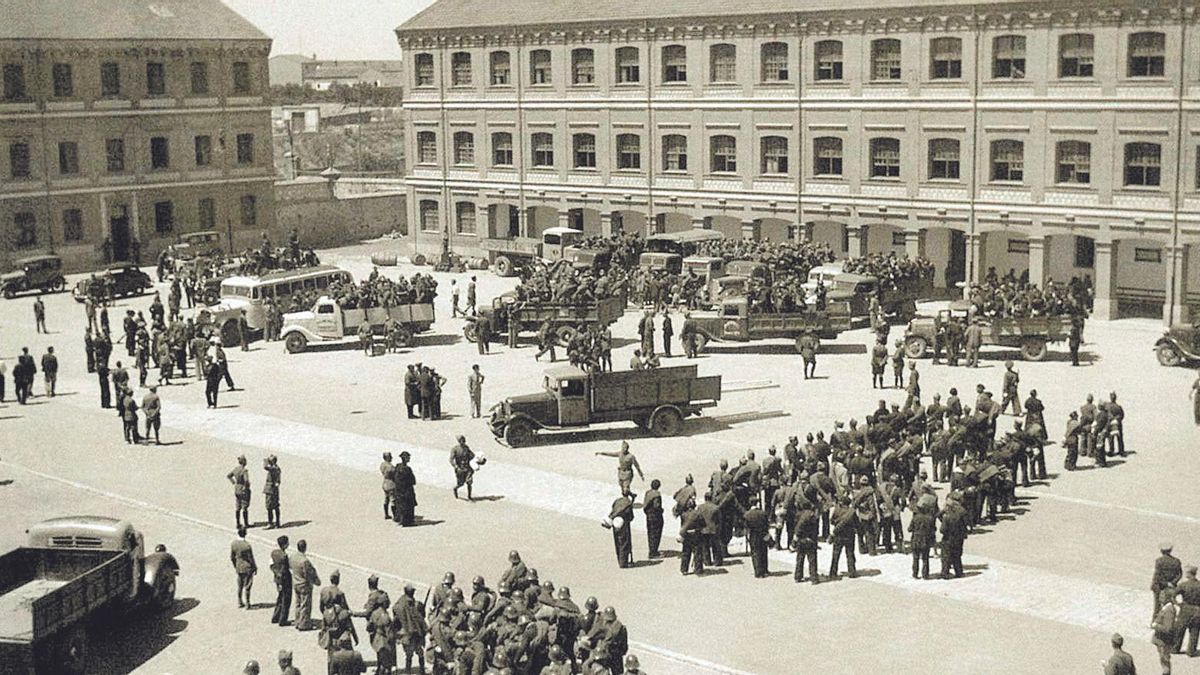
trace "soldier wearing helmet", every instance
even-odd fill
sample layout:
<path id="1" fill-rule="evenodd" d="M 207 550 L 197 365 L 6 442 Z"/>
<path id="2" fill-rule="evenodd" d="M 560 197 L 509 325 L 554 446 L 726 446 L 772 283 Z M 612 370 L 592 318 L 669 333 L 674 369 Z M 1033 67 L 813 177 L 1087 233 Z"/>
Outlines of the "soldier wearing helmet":
<path id="1" fill-rule="evenodd" d="M 522 560 L 518 551 L 512 550 L 509 554 L 510 567 L 502 573 L 499 584 L 506 584 L 513 592 L 523 590 L 528 584 L 528 569 Z"/>

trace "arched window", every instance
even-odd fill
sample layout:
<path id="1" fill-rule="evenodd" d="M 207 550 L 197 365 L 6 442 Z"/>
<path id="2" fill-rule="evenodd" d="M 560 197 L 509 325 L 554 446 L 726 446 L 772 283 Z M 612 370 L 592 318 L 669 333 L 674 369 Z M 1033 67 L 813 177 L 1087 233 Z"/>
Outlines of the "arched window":
<path id="1" fill-rule="evenodd" d="M 991 142 L 991 181 L 1009 181 L 1018 182 L 1023 181 L 1023 145 L 1021 141 L 1005 139 Z"/>
<path id="2" fill-rule="evenodd" d="M 640 83 L 640 74 L 639 51 L 636 47 L 627 46 L 618 48 L 615 53 L 616 59 L 616 82 L 620 84 Z"/>
<path id="3" fill-rule="evenodd" d="M 815 68 L 815 79 L 819 81 L 834 81 L 843 79 L 843 47 L 842 42 L 835 40 L 824 40 L 816 43 L 814 48 Z"/>
<path id="4" fill-rule="evenodd" d="M 782 42 L 771 42 L 762 45 L 761 63 L 762 71 L 761 78 L 763 82 L 786 82 L 790 79 L 789 62 L 789 45 Z"/>
<path id="5" fill-rule="evenodd" d="M 736 64 L 736 47 L 731 44 L 715 44 L 710 49 L 710 83 L 732 83 L 737 81 Z"/>
<path id="6" fill-rule="evenodd" d="M 592 49 L 586 48 L 577 48 L 572 51 L 572 83 L 577 85 L 582 84 L 593 84 L 595 79 L 594 62 L 594 54 Z"/>
<path id="7" fill-rule="evenodd" d="M 469 86 L 472 82 L 472 58 L 470 53 L 464 52 L 456 52 L 452 54 L 451 61 L 452 65 L 451 72 L 452 77 L 451 82 L 453 86 Z"/>
<path id="8" fill-rule="evenodd" d="M 895 178 L 900 177 L 900 140 L 892 138 L 875 138 L 870 141 L 871 171 L 871 177 Z"/>
<path id="9" fill-rule="evenodd" d="M 688 142 L 686 136 L 678 134 L 664 135 L 662 140 L 663 148 L 663 170 L 683 172 L 688 171 Z"/>
<path id="10" fill-rule="evenodd" d="M 640 137 L 636 134 L 620 134 L 616 136 L 617 154 L 617 169 L 637 170 L 641 168 L 641 160 Z"/>
<path id="11" fill-rule="evenodd" d="M 814 174 L 818 176 L 841 176 L 843 172 L 843 140 L 836 137 L 818 137 L 813 140 L 814 166 Z"/>
<path id="12" fill-rule="evenodd" d="M 508 51 L 493 51 L 490 55 L 490 84 L 493 86 L 506 86 L 511 84 L 510 55 Z"/>
<path id="13" fill-rule="evenodd" d="M 725 135 L 717 135 L 710 139 L 710 160 L 711 171 L 715 173 L 722 172 L 737 172 L 737 147 L 736 140 L 733 136 Z"/>
<path id="14" fill-rule="evenodd" d="M 789 155 L 788 138 L 781 136 L 766 136 L 761 139 L 761 161 L 760 172 L 765 175 L 786 175 L 789 170 Z"/>
<path id="15" fill-rule="evenodd" d="M 682 45 L 669 45 L 662 48 L 663 78 L 663 83 L 682 82 L 687 82 L 687 58 L 686 47 Z"/>
<path id="16" fill-rule="evenodd" d="M 418 163 L 425 164 L 436 164 L 438 160 L 437 143 L 436 133 L 432 131 L 420 131 L 417 135 L 417 149 Z"/>
<path id="17" fill-rule="evenodd" d="M 596 168 L 596 146 L 595 135 L 590 133 L 578 133 L 573 135 L 573 164 L 574 168 Z"/>
<path id="18" fill-rule="evenodd" d="M 531 85 L 547 85 L 552 83 L 552 58 L 550 50 L 538 49 L 530 51 L 530 79 Z"/>
<path id="19" fill-rule="evenodd" d="M 1024 79 L 1026 67 L 1026 40 L 1024 36 L 1016 35 L 1004 35 L 993 38 L 993 47 L 992 74 L 995 79 Z"/>
<path id="20" fill-rule="evenodd" d="M 474 135 L 470 132 L 461 131 L 454 133 L 453 139 L 454 149 L 454 161 L 456 165 L 470 165 L 474 163 Z"/>
<path id="21" fill-rule="evenodd" d="M 531 134 L 531 150 L 532 166 L 540 168 L 551 168 L 555 165 L 554 154 L 554 142 L 552 134 L 543 132 Z"/>
<path id="22" fill-rule="evenodd" d="M 434 86 L 435 71 L 433 55 L 429 53 L 419 53 L 413 56 L 415 84 L 417 87 Z"/>
<path id="23" fill-rule="evenodd" d="M 943 37 L 930 40 L 930 79 L 958 79 L 962 77 L 962 41 L 958 38 Z"/>
<path id="24" fill-rule="evenodd" d="M 514 161 L 513 154 L 513 147 L 512 134 L 508 132 L 497 132 L 492 134 L 492 144 L 493 166 L 512 166 Z"/>
<path id="25" fill-rule="evenodd" d="M 1127 71 L 1129 77 L 1163 77 L 1165 67 L 1165 35 L 1160 32 L 1140 32 L 1129 35 L 1128 46 Z"/>
<path id="26" fill-rule="evenodd" d="M 901 78 L 901 42 L 896 39 L 877 39 L 871 42 L 871 56 L 872 80 L 897 80 Z"/>
<path id="27" fill-rule="evenodd" d="M 455 222 L 457 234 L 475 234 L 477 213 L 476 205 L 472 202 L 465 201 L 456 203 L 456 217 Z"/>
<path id="28" fill-rule="evenodd" d="M 929 179 L 954 180 L 960 179 L 960 144 L 958 140 L 952 139 L 930 139 L 929 144 Z"/>

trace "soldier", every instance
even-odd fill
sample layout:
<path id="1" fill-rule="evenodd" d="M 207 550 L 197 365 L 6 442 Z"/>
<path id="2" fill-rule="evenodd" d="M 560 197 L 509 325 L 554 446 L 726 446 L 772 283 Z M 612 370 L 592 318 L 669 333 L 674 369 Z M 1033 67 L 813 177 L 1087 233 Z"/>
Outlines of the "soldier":
<path id="1" fill-rule="evenodd" d="M 968 525 L 967 520 L 967 512 L 959 502 L 957 492 L 952 492 L 941 515 L 942 523 L 941 557 L 942 561 L 940 577 L 944 580 L 948 580 L 952 569 L 956 578 L 961 578 L 963 574 L 962 559 L 963 545 L 967 536 Z"/>
<path id="2" fill-rule="evenodd" d="M 754 499 L 751 507 L 742 514 L 746 530 L 746 536 L 755 578 L 768 578 L 768 548 L 770 537 L 769 525 L 770 521 L 767 513 L 760 505 L 757 499 Z"/>
<path id="3" fill-rule="evenodd" d="M 1078 419 L 1079 416 L 1077 411 L 1070 411 L 1064 439 L 1064 446 L 1066 453 L 1064 464 L 1064 468 L 1068 471 L 1074 471 L 1076 468 L 1079 451 L 1080 440 L 1082 429 Z"/>
<path id="4" fill-rule="evenodd" d="M 1096 408 L 1093 420 L 1091 437 L 1089 441 L 1097 467 L 1107 467 L 1107 444 L 1106 439 L 1110 423 L 1108 408 L 1103 404 Z"/>
<path id="5" fill-rule="evenodd" d="M 614 500 L 609 514 L 604 523 L 612 532 L 618 565 L 623 569 L 632 566 L 633 562 L 631 530 L 631 526 L 634 515 L 634 500 L 628 488 L 623 488 L 621 496 Z"/>
<path id="6" fill-rule="evenodd" d="M 1159 595 L 1155 604 L 1160 604 L 1160 608 L 1156 610 L 1155 617 L 1151 625 L 1153 632 L 1152 642 L 1157 649 L 1163 674 L 1168 675 L 1172 672 L 1171 667 L 1171 655 L 1175 644 L 1179 621 L 1179 612 L 1175 605 L 1175 589 L 1165 589 Z"/>
<path id="7" fill-rule="evenodd" d="M 1182 566 L 1180 560 L 1172 555 L 1173 545 L 1167 541 L 1159 546 L 1161 554 L 1155 563 L 1151 587 L 1153 595 L 1153 605 L 1152 618 L 1157 616 L 1163 602 L 1162 595 L 1163 590 L 1173 589 L 1182 576 Z"/>
<path id="8" fill-rule="evenodd" d="M 856 520 L 855 510 L 851 506 L 851 501 L 849 495 L 843 495 L 839 499 L 834 509 L 832 519 L 832 538 L 833 548 L 829 578 L 834 579 L 839 577 L 838 570 L 841 553 L 845 552 L 849 578 L 857 577 L 855 554 Z"/>
<path id="9" fill-rule="evenodd" d="M 398 600 L 393 611 L 395 619 L 395 623 L 398 627 L 397 638 L 405 653 L 405 672 L 411 672 L 413 656 L 417 656 L 420 673 L 425 673 L 425 653 L 424 649 L 428 628 L 419 606 L 415 599 L 415 587 L 410 583 L 406 583 L 404 587 L 404 593 Z"/>
<path id="10" fill-rule="evenodd" d="M 907 411 L 911 411 L 915 405 L 920 406 L 921 395 L 921 391 L 919 383 L 920 374 L 917 370 L 917 363 L 913 361 L 909 363 L 909 380 L 906 389 L 907 395 L 903 410 Z"/>
<path id="11" fill-rule="evenodd" d="M 653 479 L 648 490 L 643 497 L 643 511 L 646 521 L 648 544 L 648 558 L 655 559 L 661 556 L 659 550 L 664 522 L 662 498 L 660 491 L 661 481 L 657 479 Z"/>
<path id="12" fill-rule="evenodd" d="M 976 368 L 978 367 L 979 350 L 982 344 L 983 330 L 979 320 L 976 318 L 966 330 L 963 337 L 965 344 L 967 361 L 965 366 Z"/>
<path id="13" fill-rule="evenodd" d="M 238 582 L 238 604 L 239 608 L 251 609 L 251 602 L 250 598 L 254 575 L 258 572 L 251 545 L 246 540 L 246 528 L 238 528 L 238 538 L 231 543 L 230 560 L 237 574 Z"/>
<path id="14" fill-rule="evenodd" d="M 1136 675 L 1136 668 L 1132 656 L 1123 650 L 1123 637 L 1118 633 L 1114 633 L 1111 638 L 1111 645 L 1113 649 L 1113 653 L 1108 660 L 1102 663 L 1104 670 L 1104 675 Z"/>
<path id="15" fill-rule="evenodd" d="M 684 575 L 691 573 L 699 575 L 703 572 L 706 538 L 704 531 L 706 525 L 706 521 L 702 513 L 696 508 L 683 510 L 680 514 L 680 534 L 682 546 L 682 551 L 680 561 L 680 572 Z M 689 500 L 694 500 L 694 494 Z"/>
<path id="16" fill-rule="evenodd" d="M 340 588 L 340 571 L 335 569 L 329 576 L 330 585 L 322 589 L 319 595 L 318 610 L 324 614 L 331 606 L 349 610 L 348 602 L 344 593 Z"/>
<path id="17" fill-rule="evenodd" d="M 653 311 L 647 310 L 644 314 L 639 323 L 638 332 L 641 339 L 641 353 L 648 356 L 654 352 L 654 334 L 655 330 L 653 318 Z"/>
<path id="18" fill-rule="evenodd" d="M 685 312 L 684 319 L 680 334 L 686 358 L 693 359 L 697 357 L 697 351 L 696 328 L 690 312 Z"/>
<path id="19" fill-rule="evenodd" d="M 1117 401 L 1117 392 L 1110 392 L 1109 401 L 1107 405 L 1107 410 L 1110 420 L 1111 432 L 1107 433 L 1108 443 L 1108 456 L 1118 455 L 1122 457 L 1126 457 L 1123 423 L 1125 414 L 1123 409 Z"/>
<path id="20" fill-rule="evenodd" d="M 468 389 L 471 405 L 471 418 L 481 418 L 481 404 L 482 386 L 485 378 L 480 371 L 480 365 L 476 364 L 472 366 L 472 371 L 467 380 Z"/>
<path id="21" fill-rule="evenodd" d="M 152 430 L 156 445 L 161 445 L 160 436 L 162 403 L 157 393 L 157 385 L 151 385 L 147 394 L 143 398 L 142 407 L 146 420 L 146 433 L 145 435 L 148 441 Z"/>
<path id="22" fill-rule="evenodd" d="M 912 554 L 912 576 L 915 580 L 920 573 L 920 579 L 929 580 L 929 564 L 930 550 L 936 545 L 936 520 L 934 515 L 927 507 L 917 505 L 908 528 L 911 533 L 910 542 Z"/>
<path id="23" fill-rule="evenodd" d="M 331 651 L 329 662 L 329 675 L 356 675 L 366 672 L 366 665 L 361 655 L 354 648 L 353 637 L 349 634 L 344 633 L 337 639 L 335 651 Z"/>
<path id="24" fill-rule="evenodd" d="M 132 444 L 140 443 L 142 439 L 138 427 L 138 405 L 128 384 L 126 384 L 122 393 L 122 397 L 123 418 L 125 433 L 125 439 L 127 443 Z"/>
<path id="25" fill-rule="evenodd" d="M 529 571 L 517 550 L 511 550 L 508 557 L 510 567 L 503 572 L 500 578 L 499 586 L 503 587 L 506 585 L 515 593 L 523 591 L 529 584 Z"/>
<path id="26" fill-rule="evenodd" d="M 674 334 L 673 324 L 668 311 L 664 310 L 661 330 L 663 341 L 663 355 L 668 358 L 672 356 L 671 351 L 671 341 Z"/>
<path id="27" fill-rule="evenodd" d="M 614 457 L 618 459 L 618 469 L 617 473 L 618 483 L 622 493 L 631 492 L 631 484 L 636 470 L 638 478 L 644 481 L 644 475 L 637 459 L 631 452 L 627 441 L 623 441 L 619 452 L 601 451 L 594 452 L 596 456 Z"/>
<path id="28" fill-rule="evenodd" d="M 1004 412 L 1008 409 L 1010 402 L 1013 412 L 1013 416 L 1020 416 L 1021 412 L 1020 401 L 1018 393 L 1019 373 L 1014 370 L 1014 363 L 1010 360 L 1006 360 L 1005 365 L 1006 371 L 1003 376 L 1001 411 Z"/>
<path id="29" fill-rule="evenodd" d="M 360 346 L 364 353 L 369 357 L 373 355 L 372 342 L 373 342 L 371 329 L 368 322 L 365 319 L 362 324 L 358 327 L 357 336 Z"/>
<path id="30" fill-rule="evenodd" d="M 816 356 L 818 347 L 817 338 L 807 333 L 799 338 L 800 353 L 803 361 L 804 375 L 804 380 L 815 378 Z"/>
<path id="31" fill-rule="evenodd" d="M 390 602 L 386 595 L 374 601 L 367 613 L 368 622 L 367 629 L 372 648 L 376 652 L 377 660 L 376 675 L 391 675 L 396 665 L 396 646 L 395 623 L 392 616 L 389 612 Z"/>
<path id="32" fill-rule="evenodd" d="M 894 552 L 893 545 L 900 553 L 904 553 L 904 539 L 902 521 L 902 514 L 905 503 L 903 491 L 900 487 L 900 475 L 892 474 L 889 479 L 881 482 L 878 488 L 878 497 L 880 517 L 879 519 L 883 545 L 886 552 L 890 554 Z"/>
<path id="33" fill-rule="evenodd" d="M 277 596 L 272 617 L 272 623 L 282 626 L 290 625 L 288 618 L 291 603 L 292 585 L 292 580 L 287 551 L 289 540 L 286 535 L 282 535 L 277 538 L 278 548 L 272 551 L 270 568 L 272 572 L 277 591 Z"/>
<path id="34" fill-rule="evenodd" d="M 415 508 L 418 504 L 415 493 L 416 482 L 414 473 L 409 465 L 411 454 L 407 451 L 401 451 L 400 456 L 400 464 L 395 467 L 394 476 L 396 495 L 393 510 L 393 519 L 404 527 L 409 527 L 415 524 Z"/>
<path id="35" fill-rule="evenodd" d="M 394 473 L 395 467 L 392 461 L 392 455 L 389 451 L 382 454 L 382 461 L 379 468 L 383 480 L 382 487 L 384 495 L 384 500 L 383 507 L 385 519 L 392 519 L 394 510 L 396 491 L 396 486 L 394 480 Z"/>
<path id="36" fill-rule="evenodd" d="M 235 527 L 248 529 L 251 527 L 248 514 L 251 492 L 249 475 L 246 467 L 247 461 L 245 455 L 240 455 L 237 459 L 238 464 L 227 474 L 227 480 L 234 486 L 235 506 Z"/>
<path id="37" fill-rule="evenodd" d="M 1079 366 L 1079 350 L 1082 343 L 1082 338 L 1084 323 L 1083 317 L 1078 314 L 1071 316 L 1071 324 L 1068 342 L 1072 361 L 1072 366 Z"/>
<path id="38" fill-rule="evenodd" d="M 293 666 L 293 655 L 291 651 L 285 650 L 280 650 L 278 657 L 278 664 L 280 668 L 280 675 L 301 675 L 301 672 Z"/>
<path id="39" fill-rule="evenodd" d="M 33 308 L 35 319 L 35 331 L 38 333 L 48 333 L 45 321 L 45 306 L 40 295 L 36 296 Z"/>
<path id="40" fill-rule="evenodd" d="M 1081 438 L 1081 446 L 1080 451 L 1083 456 L 1094 457 L 1094 447 L 1093 424 L 1097 413 L 1097 409 L 1093 402 L 1093 396 L 1089 393 L 1086 398 L 1086 402 L 1079 410 L 1079 419 Z"/>
<path id="41" fill-rule="evenodd" d="M 1176 591 L 1179 602 L 1179 614 L 1176 629 L 1176 638 L 1174 649 L 1175 653 L 1183 653 L 1183 647 L 1185 632 L 1189 637 L 1188 642 L 1187 657 L 1193 657 L 1200 656 L 1197 650 L 1200 633 L 1200 583 L 1197 579 L 1197 567 L 1193 565 L 1186 568 L 1186 578 L 1178 584 Z"/>
<path id="42" fill-rule="evenodd" d="M 459 496 L 458 490 L 466 485 L 468 501 L 473 501 L 472 493 L 474 469 L 471 465 L 471 461 L 475 458 L 475 454 L 468 446 L 465 437 L 460 435 L 457 439 L 457 444 L 452 448 L 449 461 L 454 470 L 457 485 L 453 489 L 454 496 L 457 500 Z"/>
<path id="43" fill-rule="evenodd" d="M 421 409 L 421 394 L 419 384 L 419 373 L 416 365 L 410 363 L 404 379 L 405 387 L 405 403 L 407 410 L 407 417 L 414 420 L 417 416 L 414 413 L 414 407 Z"/>
<path id="44" fill-rule="evenodd" d="M 883 340 L 877 339 L 875 344 L 872 348 L 871 355 L 871 364 L 873 388 L 884 388 L 884 371 L 888 358 L 888 351 Z"/>
<path id="45" fill-rule="evenodd" d="M 277 462 L 277 457 L 271 454 L 264 461 L 264 469 L 266 473 L 266 478 L 263 490 L 268 521 L 267 530 L 282 527 L 280 511 L 280 494 L 281 470 Z"/>
<path id="46" fill-rule="evenodd" d="M 206 379 L 206 400 L 209 408 L 217 408 L 218 404 L 219 392 L 221 380 L 223 376 L 223 370 L 219 362 L 206 358 L 202 363 L 206 369 L 204 372 Z M 215 342 L 218 338 L 211 338 Z"/>
<path id="47" fill-rule="evenodd" d="M 240 350 L 244 352 L 248 351 L 248 346 L 250 334 L 250 328 L 247 321 L 247 313 L 245 309 L 241 309 L 238 316 L 237 321 Z M 234 389 L 231 381 L 229 384 L 230 390 Z"/>
<path id="48" fill-rule="evenodd" d="M 816 503 L 800 493 L 793 499 L 796 503 L 794 540 L 796 559 L 793 577 L 795 583 L 805 582 L 804 565 L 807 560 L 809 581 L 815 585 L 820 582 L 817 566 L 817 561 L 819 530 L 819 522 Z"/>
<path id="49" fill-rule="evenodd" d="M 767 509 L 773 508 L 775 493 L 779 488 L 783 480 L 783 462 L 777 455 L 777 451 L 774 445 L 768 447 L 768 454 L 762 462 L 761 471 L 763 491 L 763 503 Z"/>
<path id="50" fill-rule="evenodd" d="M 893 387 L 899 389 L 904 389 L 904 370 L 905 360 L 904 345 L 902 340 L 896 340 L 894 343 L 895 350 L 891 356 L 893 372 Z"/>

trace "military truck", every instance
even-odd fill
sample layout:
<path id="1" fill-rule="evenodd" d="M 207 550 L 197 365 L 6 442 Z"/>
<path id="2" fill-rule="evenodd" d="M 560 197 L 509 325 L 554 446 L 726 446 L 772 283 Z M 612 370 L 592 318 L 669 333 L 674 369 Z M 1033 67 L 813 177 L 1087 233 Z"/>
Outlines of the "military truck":
<path id="1" fill-rule="evenodd" d="M 463 329 L 465 339 L 473 343 L 478 339 L 478 321 L 489 320 L 492 338 L 503 340 L 507 335 L 511 345 L 521 333 L 538 331 L 545 322 L 549 321 L 560 341 L 566 343 L 578 332 L 594 325 L 608 327 L 622 316 L 626 303 L 624 296 L 603 298 L 593 302 L 572 304 L 519 301 L 515 292 L 507 292 L 493 299 L 491 306 L 478 308 L 474 317 L 469 317 Z"/>
<path id="2" fill-rule="evenodd" d="M 291 354 L 301 353 L 307 349 L 309 342 L 333 342 L 356 336 L 361 325 L 368 322 L 373 335 L 382 335 L 386 321 L 390 318 L 398 324 L 400 341 L 396 346 L 411 347 L 415 342 L 415 333 L 428 331 L 435 319 L 433 303 L 408 304 L 391 307 L 343 308 L 338 301 L 327 296 L 321 296 L 310 310 L 284 314 L 280 336 L 284 341 L 287 352 Z"/>
<path id="3" fill-rule="evenodd" d="M 507 398 L 492 409 L 489 424 L 492 433 L 512 447 L 527 446 L 534 442 L 536 433 L 543 430 L 576 429 L 599 423 L 629 421 L 659 437 L 678 435 L 682 430 L 684 418 L 701 414 L 702 409 L 717 405 L 721 396 L 721 376 L 698 376 L 696 364 L 644 370 L 590 373 L 573 366 L 557 366 L 545 371 L 544 392 Z"/>
<path id="4" fill-rule="evenodd" d="M 639 258 L 639 266 L 650 271 L 663 270 L 671 274 L 681 274 L 683 267 L 683 259 L 696 254 L 697 249 L 705 242 L 723 240 L 724 236 L 720 231 L 704 229 L 689 229 L 682 231 L 652 235 L 646 238 L 644 251 Z"/>
<path id="5" fill-rule="evenodd" d="M 794 313 L 781 313 L 752 311 L 746 298 L 742 297 L 723 298 L 714 310 L 691 311 L 690 317 L 696 328 L 696 350 L 701 353 L 711 341 L 751 342 L 764 339 L 785 338 L 794 340 L 796 351 L 801 351 L 803 338 L 807 336 L 817 340 L 818 349 L 821 339 L 835 339 L 842 332 L 851 329 L 850 315 L 844 303 L 829 303 L 825 311 L 812 310 Z"/>
<path id="6" fill-rule="evenodd" d="M 0 556 L 0 672 L 13 675 L 58 674 L 82 675 L 88 668 L 89 623 L 100 616 L 142 608 L 165 612 L 174 606 L 179 565 L 161 544 L 153 553 L 145 554 L 143 536 L 127 521 L 102 517 L 85 516 L 51 519 L 28 529 L 28 545 Z"/>
<path id="7" fill-rule="evenodd" d="M 1155 348 L 1157 358 L 1160 364 L 1167 367 L 1173 367 L 1200 362 L 1200 333 L 1195 326 L 1176 326 L 1166 332 L 1156 341 Z"/>
<path id="8" fill-rule="evenodd" d="M 599 259 L 607 260 L 602 252 L 581 256 L 582 250 L 577 246 L 583 240 L 583 231 L 565 227 L 551 227 L 542 231 L 541 238 L 487 239 L 481 241 L 480 246 L 486 251 L 489 262 L 494 272 L 501 277 L 510 277 L 519 273 L 521 269 L 534 264 L 538 261 L 553 263 L 563 259 L 574 261 L 577 255 L 583 266 L 590 266 Z"/>
<path id="9" fill-rule="evenodd" d="M 1000 318 L 974 317 L 983 329 L 982 344 L 1019 348 L 1023 359 L 1031 361 L 1040 361 L 1045 359 L 1048 353 L 1048 344 L 1068 340 L 1071 328 L 1071 317 L 1064 315 L 1015 318 Z M 966 327 L 971 305 L 967 300 L 957 300 L 950 303 L 949 307 L 933 316 L 918 316 L 909 321 L 905 334 L 905 352 L 910 359 L 926 358 L 940 328 L 953 318 L 958 320 Z"/>

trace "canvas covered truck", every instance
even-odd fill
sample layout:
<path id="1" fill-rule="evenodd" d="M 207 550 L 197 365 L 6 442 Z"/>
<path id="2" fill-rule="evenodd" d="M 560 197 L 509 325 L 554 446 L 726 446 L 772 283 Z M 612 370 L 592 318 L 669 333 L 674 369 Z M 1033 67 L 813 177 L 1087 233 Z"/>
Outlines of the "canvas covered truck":
<path id="1" fill-rule="evenodd" d="M 1031 361 L 1041 361 L 1048 355 L 1048 344 L 1067 340 L 1070 334 L 1072 317 L 1066 315 L 1013 318 L 975 317 L 983 328 L 982 345 L 993 345 L 1019 348 L 1023 359 Z M 969 325 L 968 317 L 971 304 L 964 299 L 951 302 L 948 309 L 942 310 L 933 316 L 917 316 L 910 321 L 905 332 L 905 352 L 908 357 L 913 359 L 927 357 L 941 328 L 952 319 L 958 320 L 964 328 Z"/>
<path id="2" fill-rule="evenodd" d="M 492 433 L 514 448 L 532 444 L 538 431 L 584 428 L 592 424 L 629 421 L 659 437 L 679 435 L 685 418 L 701 414 L 702 409 L 717 405 L 721 396 L 721 376 L 699 376 L 696 364 L 643 370 L 589 373 L 574 366 L 557 366 L 545 371 L 544 390 L 538 393 L 507 398 L 492 409 L 489 424 Z"/>
<path id="3" fill-rule="evenodd" d="M 765 339 L 785 338 L 794 340 L 797 351 L 801 350 L 803 338 L 808 337 L 817 340 L 818 347 L 821 339 L 835 339 L 842 332 L 851 329 L 850 315 L 844 303 L 829 303 L 825 311 L 812 310 L 794 313 L 759 312 L 752 310 L 745 297 L 731 297 L 724 299 L 712 310 L 690 312 L 690 317 L 696 328 L 696 348 L 700 353 L 711 341 L 749 342 Z"/>
<path id="4" fill-rule="evenodd" d="M 397 346 L 409 347 L 415 345 L 415 334 L 429 330 L 435 319 L 433 303 L 416 303 L 391 307 L 343 308 L 338 301 L 327 296 L 321 296 L 310 310 L 284 314 L 280 336 L 284 340 L 287 353 L 300 353 L 306 350 L 310 342 L 334 342 L 357 336 L 360 327 L 365 323 L 369 324 L 373 336 L 390 337 L 384 334 L 386 321 L 390 318 L 397 324 Z"/>
<path id="5" fill-rule="evenodd" d="M 618 320 L 624 312 L 626 301 L 623 296 L 609 297 L 586 303 L 552 303 L 520 301 L 514 292 L 507 292 L 493 299 L 491 306 L 478 308 L 475 317 L 469 317 L 463 329 L 465 338 L 472 343 L 478 339 L 478 322 L 486 319 L 490 324 L 490 334 L 493 340 L 508 339 L 511 345 L 521 333 L 538 331 L 548 321 L 560 341 L 566 343 L 577 332 L 594 325 L 606 327 Z"/>
<path id="6" fill-rule="evenodd" d="M 100 517 L 71 517 L 49 520 L 28 529 L 28 545 L 0 556 L 0 672 L 14 675 L 57 674 L 82 675 L 88 668 L 89 623 L 100 615 L 144 608 L 163 612 L 174 607 L 179 565 L 163 546 L 146 555 L 142 535 L 126 521 Z"/>

